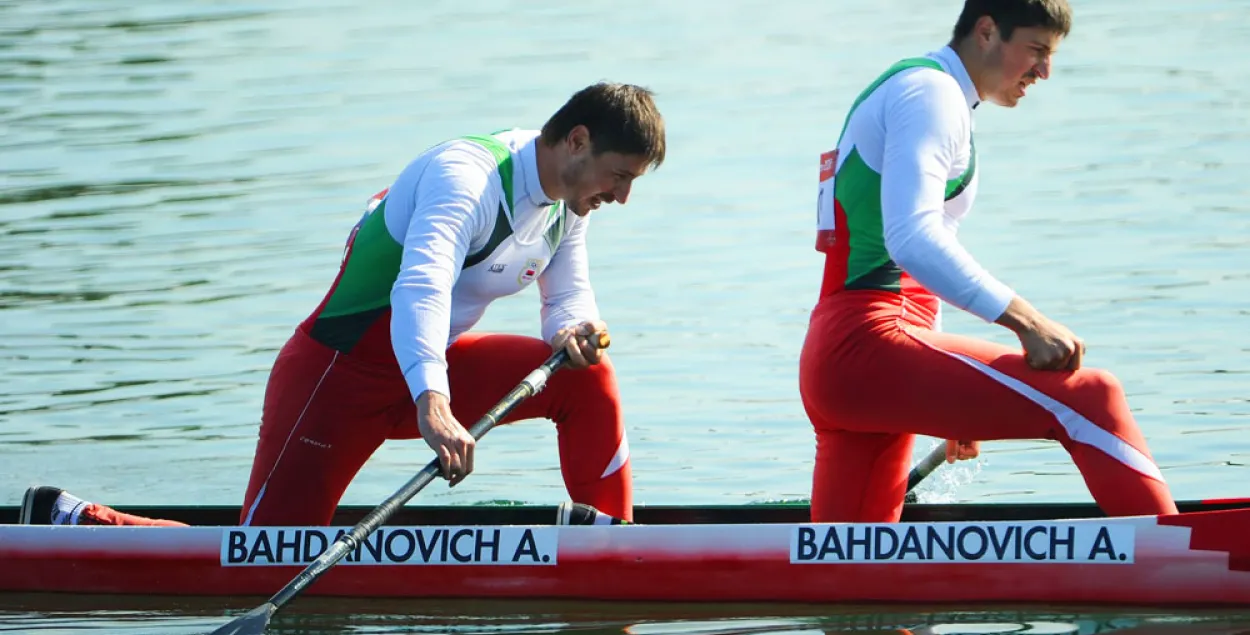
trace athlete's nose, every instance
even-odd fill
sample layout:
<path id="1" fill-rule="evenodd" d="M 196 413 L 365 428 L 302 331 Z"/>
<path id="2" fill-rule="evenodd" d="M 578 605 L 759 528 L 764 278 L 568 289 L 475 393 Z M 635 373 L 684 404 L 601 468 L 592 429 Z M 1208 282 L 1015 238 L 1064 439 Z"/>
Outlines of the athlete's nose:
<path id="1" fill-rule="evenodd" d="M 616 202 L 623 205 L 626 203 L 632 188 L 632 183 L 627 181 L 613 188 L 612 195 Z"/>
<path id="2" fill-rule="evenodd" d="M 1051 66 L 1051 58 L 1048 54 L 1045 58 L 1034 67 L 1034 71 L 1038 78 L 1044 80 L 1049 78 Z"/>

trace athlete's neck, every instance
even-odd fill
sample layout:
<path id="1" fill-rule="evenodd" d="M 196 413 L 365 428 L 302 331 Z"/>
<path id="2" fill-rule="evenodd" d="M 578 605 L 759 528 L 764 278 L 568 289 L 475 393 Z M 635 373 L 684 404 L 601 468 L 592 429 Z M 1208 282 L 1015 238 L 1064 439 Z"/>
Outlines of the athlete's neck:
<path id="1" fill-rule="evenodd" d="M 558 150 L 546 144 L 541 137 L 535 141 L 536 151 L 536 162 L 540 185 L 547 200 L 557 201 L 562 199 L 564 195 L 560 174 Z"/>

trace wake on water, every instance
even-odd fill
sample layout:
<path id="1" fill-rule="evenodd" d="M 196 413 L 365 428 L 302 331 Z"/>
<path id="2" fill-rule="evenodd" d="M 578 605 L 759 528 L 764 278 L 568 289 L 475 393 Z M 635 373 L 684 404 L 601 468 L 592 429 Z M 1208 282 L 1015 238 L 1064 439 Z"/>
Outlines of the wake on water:
<path id="1" fill-rule="evenodd" d="M 917 502 L 927 504 L 945 504 L 958 502 L 958 492 L 973 481 L 981 471 L 987 460 L 983 452 L 977 459 L 961 461 L 952 464 L 942 464 L 916 487 Z M 945 444 L 945 440 L 936 440 L 917 456 L 923 456 Z"/>

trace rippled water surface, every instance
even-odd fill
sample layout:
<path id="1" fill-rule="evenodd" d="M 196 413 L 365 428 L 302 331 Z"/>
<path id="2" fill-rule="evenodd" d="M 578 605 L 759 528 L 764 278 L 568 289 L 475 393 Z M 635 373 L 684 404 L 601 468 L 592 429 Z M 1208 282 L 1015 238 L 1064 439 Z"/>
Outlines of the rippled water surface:
<path id="1" fill-rule="evenodd" d="M 0 0 L 0 505 L 14 505 L 29 484 L 53 483 L 94 499 L 123 504 L 238 504 L 248 473 L 265 377 L 275 352 L 332 281 L 344 239 L 365 201 L 423 148 L 448 137 L 514 126 L 537 127 L 576 89 L 605 77 L 654 88 L 669 126 L 669 160 L 638 183 L 629 205 L 597 212 L 592 235 L 592 272 L 624 392 L 639 503 L 733 503 L 808 496 L 813 439 L 796 397 L 797 355 L 821 270 L 812 242 L 816 158 L 832 144 L 853 96 L 893 60 L 942 45 L 961 3 L 912 0 L 661 2 L 422 2 Z M 1180 499 L 1250 495 L 1250 356 L 1250 1 L 1078 1 L 1075 29 L 1057 57 L 1054 75 L 1013 111 L 987 106 L 977 110 L 982 183 L 976 209 L 962 231 L 966 244 L 987 267 L 1089 342 L 1089 363 L 1117 372 L 1167 478 Z M 1121 625 L 1163 627 L 1142 616 L 960 613 L 762 609 L 733 622 L 733 606 L 668 618 L 668 609 L 547 605 L 496 610 L 481 605 L 368 607 L 346 604 L 282 618 L 279 633 L 338 633 L 592 631 L 634 634 L 876 630 L 926 626 L 933 634 L 964 619 L 984 624 L 1072 623 L 1084 634 Z M 1005 502 L 1090 499 L 1064 451 L 1044 442 L 989 443 L 980 463 L 942 471 L 928 487 L 928 499 Z M 533 422 L 494 431 L 479 447 L 476 474 L 456 489 L 424 492 L 417 501 L 451 504 L 503 499 L 548 504 L 563 499 L 551 425 Z M 247 605 L 71 609 L 60 600 L 11 600 L 0 614 L 0 632 L 194 632 Z M 390 494 L 429 455 L 421 442 L 388 443 L 347 491 L 345 503 L 371 504 Z M 532 333 L 539 327 L 535 292 L 493 306 L 482 328 Z M 963 315 L 947 314 L 947 329 L 1011 342 L 1009 334 Z"/>
<path id="2" fill-rule="evenodd" d="M 1113 632 L 1119 635 L 1243 635 L 1250 630 L 1250 617 L 1224 612 L 1158 613 L 1139 609 L 1099 610 L 997 607 L 979 610 L 958 610 L 928 606 L 901 606 L 886 612 L 879 607 L 844 606 L 840 607 L 753 605 L 626 604 L 501 601 L 347 601 L 318 599 L 312 607 L 296 604 L 276 616 L 268 632 L 274 635 L 436 633 L 472 635 L 558 633 L 637 635 L 825 635 L 848 634 L 932 635 L 964 633 L 1035 635 L 1084 635 Z M 137 602 L 132 598 L 96 598 L 68 603 L 43 596 L 24 596 L 0 600 L 0 633 L 28 629 L 40 633 L 157 633 L 177 635 L 200 635 L 224 624 L 221 602 Z"/>

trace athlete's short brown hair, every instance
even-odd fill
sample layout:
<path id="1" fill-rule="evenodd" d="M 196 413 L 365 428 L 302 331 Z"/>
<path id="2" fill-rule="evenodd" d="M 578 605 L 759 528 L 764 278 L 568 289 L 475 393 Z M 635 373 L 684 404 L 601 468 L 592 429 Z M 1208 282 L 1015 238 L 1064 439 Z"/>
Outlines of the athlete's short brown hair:
<path id="1" fill-rule="evenodd" d="M 653 93 L 648 89 L 628 84 L 601 82 L 582 89 L 573 95 L 542 127 L 541 140 L 549 146 L 553 146 L 566 137 L 572 129 L 581 124 L 589 130 L 593 153 L 597 155 L 607 152 L 645 156 L 653 169 L 663 162 L 666 153 L 664 122 L 653 100 Z"/>
<path id="2" fill-rule="evenodd" d="M 953 30 L 952 41 L 958 43 L 971 33 L 977 21 L 984 16 L 989 16 L 995 23 L 1004 41 L 1009 41 L 1015 29 L 1020 28 L 1039 27 L 1067 37 L 1072 25 L 1072 12 L 1067 0 L 966 0 L 962 11 Z"/>

